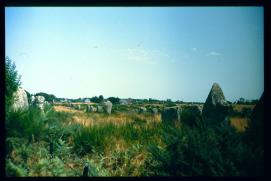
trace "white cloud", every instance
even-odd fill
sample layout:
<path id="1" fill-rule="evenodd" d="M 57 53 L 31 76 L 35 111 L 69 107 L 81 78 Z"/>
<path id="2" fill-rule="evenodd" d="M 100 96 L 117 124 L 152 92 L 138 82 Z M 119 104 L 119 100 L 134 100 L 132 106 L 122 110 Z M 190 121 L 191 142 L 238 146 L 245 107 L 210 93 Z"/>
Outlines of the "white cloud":
<path id="1" fill-rule="evenodd" d="M 217 52 L 210 52 L 205 55 L 207 56 L 220 56 L 221 54 Z"/>

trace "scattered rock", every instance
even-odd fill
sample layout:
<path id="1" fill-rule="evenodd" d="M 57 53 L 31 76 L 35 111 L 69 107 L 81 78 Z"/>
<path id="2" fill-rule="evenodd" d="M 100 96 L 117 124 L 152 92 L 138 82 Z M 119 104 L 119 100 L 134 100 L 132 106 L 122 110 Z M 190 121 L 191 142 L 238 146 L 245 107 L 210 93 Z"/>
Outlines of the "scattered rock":
<path id="1" fill-rule="evenodd" d="M 202 116 L 204 120 L 205 123 L 210 126 L 214 126 L 218 125 L 226 119 L 232 109 L 231 105 L 229 104 L 228 103 L 225 98 L 221 88 L 220 87 L 217 83 L 214 83 L 204 104 L 202 112 Z"/>
<path id="2" fill-rule="evenodd" d="M 97 112 L 97 108 L 94 106 L 90 106 L 90 112 Z"/>
<path id="3" fill-rule="evenodd" d="M 162 121 L 165 122 L 169 122 L 173 123 L 174 122 L 178 122 L 176 121 L 180 122 L 181 118 L 180 120 L 180 112 L 181 112 L 179 107 L 166 107 L 168 108 L 164 108 L 164 110 L 162 112 Z"/>
<path id="4" fill-rule="evenodd" d="M 191 105 L 193 106 L 190 106 L 183 108 L 181 116 L 182 123 L 183 122 L 190 126 L 199 126 L 200 123 L 202 119 L 201 111 L 200 106 L 196 105 Z"/>
<path id="5" fill-rule="evenodd" d="M 97 108 L 97 112 L 99 113 L 103 113 L 104 111 L 103 106 L 100 106 L 100 104 Z"/>
<path id="6" fill-rule="evenodd" d="M 153 114 L 156 115 L 158 114 L 158 109 L 157 108 L 153 108 L 151 109 Z"/>
<path id="7" fill-rule="evenodd" d="M 46 104 L 44 105 L 49 105 L 51 104 L 47 101 L 43 102 Z"/>
<path id="8" fill-rule="evenodd" d="M 80 106 L 79 103 L 76 107 L 77 110 L 80 110 Z"/>
<path id="9" fill-rule="evenodd" d="M 34 102 L 35 106 L 41 110 L 43 112 L 44 111 L 45 99 L 43 96 L 35 96 L 35 101 Z"/>
<path id="10" fill-rule="evenodd" d="M 86 112 L 96 112 L 97 110 L 97 108 L 91 105 L 87 105 L 86 110 Z"/>
<path id="11" fill-rule="evenodd" d="M 144 107 L 140 107 L 138 111 L 140 113 L 144 113 L 148 110 Z"/>
<path id="12" fill-rule="evenodd" d="M 109 101 L 107 101 L 103 104 L 105 105 L 105 109 L 108 114 L 111 114 L 112 107 L 112 103 Z"/>
<path id="13" fill-rule="evenodd" d="M 32 95 L 31 97 L 30 104 L 33 105 L 34 105 L 35 100 L 35 96 Z"/>
<path id="14" fill-rule="evenodd" d="M 28 101 L 27 94 L 25 90 L 23 88 L 19 87 L 16 92 L 15 91 L 13 95 L 14 99 L 13 106 L 12 106 L 14 111 L 18 111 L 19 109 L 22 110 L 27 110 L 29 106 Z"/>
<path id="15" fill-rule="evenodd" d="M 91 109 L 89 104 L 88 106 L 87 104 L 86 111 L 87 112 L 91 112 L 90 109 Z"/>

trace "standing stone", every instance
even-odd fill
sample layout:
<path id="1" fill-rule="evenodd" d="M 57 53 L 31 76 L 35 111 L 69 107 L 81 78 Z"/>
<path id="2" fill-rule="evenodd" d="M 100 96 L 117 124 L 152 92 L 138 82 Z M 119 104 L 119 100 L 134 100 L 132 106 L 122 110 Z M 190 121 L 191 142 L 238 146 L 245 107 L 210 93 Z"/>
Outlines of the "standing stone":
<path id="1" fill-rule="evenodd" d="M 104 112 L 103 106 L 98 106 L 97 108 L 97 112 L 100 113 Z"/>
<path id="2" fill-rule="evenodd" d="M 80 110 L 80 105 L 78 104 L 76 108 L 78 109 L 76 110 Z"/>
<path id="3" fill-rule="evenodd" d="M 162 112 L 162 121 L 164 122 L 168 122 L 172 123 L 175 122 L 180 122 L 181 118 L 180 120 L 180 112 L 181 112 L 179 108 L 180 107 L 168 107 L 170 108 L 165 108 Z"/>
<path id="4" fill-rule="evenodd" d="M 15 91 L 13 95 L 14 99 L 13 106 L 12 106 L 14 111 L 18 111 L 19 109 L 22 110 L 27 110 L 29 105 L 28 102 L 27 94 L 25 90 L 19 87 L 16 92 Z"/>
<path id="5" fill-rule="evenodd" d="M 148 110 L 144 107 L 140 107 L 139 109 L 139 113 L 144 113 Z"/>
<path id="6" fill-rule="evenodd" d="M 87 105 L 86 110 L 86 112 L 90 112 L 90 105 Z"/>
<path id="7" fill-rule="evenodd" d="M 44 105 L 48 105 L 51 104 L 47 101 L 43 102 L 46 104 Z"/>
<path id="8" fill-rule="evenodd" d="M 94 106 L 90 106 L 91 113 L 92 112 L 97 112 L 97 108 Z"/>
<path id="9" fill-rule="evenodd" d="M 210 126 L 216 126 L 218 125 L 226 119 L 230 112 L 232 108 L 231 105 L 228 104 L 220 87 L 217 83 L 214 83 L 204 104 L 202 112 L 202 116 L 204 120 L 205 123 Z"/>
<path id="10" fill-rule="evenodd" d="M 112 107 L 112 103 L 109 101 L 107 101 L 103 104 L 105 105 L 105 109 L 108 114 L 111 114 Z"/>
<path id="11" fill-rule="evenodd" d="M 196 105 L 191 105 L 193 106 L 189 106 L 184 108 L 183 109 L 181 116 L 182 122 L 183 122 L 190 126 L 201 126 L 198 124 L 200 124 L 202 119 L 201 110 L 200 106 Z"/>
<path id="12" fill-rule="evenodd" d="M 111 114 L 112 107 L 112 103 L 110 101 L 106 101 L 104 104 L 105 110 L 107 113 L 107 114 Z"/>
<path id="13" fill-rule="evenodd" d="M 34 105 L 35 100 L 35 96 L 32 95 L 31 97 L 30 104 L 33 105 Z"/>
<path id="14" fill-rule="evenodd" d="M 157 108 L 153 108 L 151 109 L 153 114 L 156 115 L 158 114 L 158 109 Z"/>
<path id="15" fill-rule="evenodd" d="M 44 111 L 45 99 L 43 96 L 36 96 L 35 99 L 35 103 L 34 104 L 43 112 Z"/>

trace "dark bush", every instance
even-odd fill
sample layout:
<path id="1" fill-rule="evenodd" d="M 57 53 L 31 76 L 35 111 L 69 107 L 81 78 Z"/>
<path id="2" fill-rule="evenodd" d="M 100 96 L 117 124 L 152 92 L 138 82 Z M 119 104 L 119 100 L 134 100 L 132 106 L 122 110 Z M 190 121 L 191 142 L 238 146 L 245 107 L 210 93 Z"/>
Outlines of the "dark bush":
<path id="1" fill-rule="evenodd" d="M 187 124 L 185 125 L 200 127 L 202 126 L 203 122 L 200 110 L 195 107 L 185 107 L 187 108 L 183 108 L 181 112 L 180 118 L 182 123 Z"/>
<path id="2" fill-rule="evenodd" d="M 241 136 L 237 133 L 228 125 L 225 124 L 215 130 L 209 128 L 201 129 L 194 127 L 188 127 L 184 125 L 180 128 L 171 127 L 170 131 L 165 132 L 163 139 L 167 146 L 164 150 L 154 145 L 150 146 L 149 149 L 152 154 L 153 160 L 148 164 L 152 165 L 151 172 L 155 175 L 187 176 L 226 176 L 243 175 L 248 174 L 245 170 L 243 163 L 246 163 L 246 156 L 241 156 L 246 154 L 250 150 L 246 150 L 246 145 L 241 142 Z"/>

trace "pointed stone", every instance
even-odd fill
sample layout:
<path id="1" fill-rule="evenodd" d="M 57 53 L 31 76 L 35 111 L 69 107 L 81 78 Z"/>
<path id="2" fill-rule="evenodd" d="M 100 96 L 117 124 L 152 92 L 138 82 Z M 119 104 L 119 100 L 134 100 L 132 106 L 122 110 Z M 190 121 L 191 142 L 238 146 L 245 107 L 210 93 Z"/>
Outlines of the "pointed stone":
<path id="1" fill-rule="evenodd" d="M 202 112 L 202 116 L 206 124 L 210 126 L 214 126 L 219 125 L 222 121 L 226 120 L 225 119 L 229 114 L 232 108 L 231 105 L 228 104 L 223 93 L 223 92 L 218 83 L 214 83 L 204 104 Z"/>

